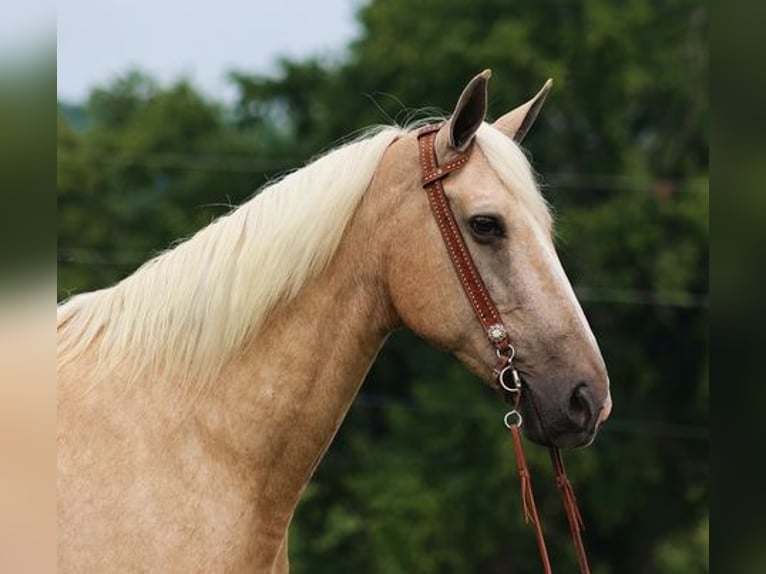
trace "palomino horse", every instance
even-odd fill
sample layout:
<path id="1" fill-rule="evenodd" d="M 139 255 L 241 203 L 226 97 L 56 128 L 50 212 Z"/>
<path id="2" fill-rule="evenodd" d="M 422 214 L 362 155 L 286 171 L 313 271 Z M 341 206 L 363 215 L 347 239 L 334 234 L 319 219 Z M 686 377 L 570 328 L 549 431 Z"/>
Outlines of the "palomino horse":
<path id="1" fill-rule="evenodd" d="M 465 297 L 422 188 L 416 132 L 385 127 L 329 153 L 278 182 L 111 288 L 76 296 L 59 307 L 58 475 L 59 569 L 63 572 L 288 572 L 287 531 L 300 496 L 336 432 L 387 335 L 401 324 L 455 356 L 489 383 L 496 356 Z M 551 238 L 551 217 L 518 142 L 529 129 L 550 87 L 550 82 L 533 99 L 490 124 L 485 123 L 487 71 L 468 83 L 451 117 L 436 134 L 435 149 L 439 164 L 470 148 L 470 161 L 444 181 L 446 193 L 470 252 L 513 341 L 524 390 L 522 409 L 527 437 L 542 444 L 569 447 L 588 444 L 611 409 L 607 372 L 595 339 L 558 260 Z"/>

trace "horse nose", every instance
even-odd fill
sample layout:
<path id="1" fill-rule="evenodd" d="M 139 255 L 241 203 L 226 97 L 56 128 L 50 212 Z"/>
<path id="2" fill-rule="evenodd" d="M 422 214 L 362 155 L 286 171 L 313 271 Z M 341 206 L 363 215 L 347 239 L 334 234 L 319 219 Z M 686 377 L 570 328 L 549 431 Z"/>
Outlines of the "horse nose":
<path id="1" fill-rule="evenodd" d="M 566 415 L 570 422 L 578 429 L 589 430 L 595 429 L 597 422 L 596 418 L 600 416 L 602 410 L 598 404 L 590 387 L 584 381 L 577 384 L 569 397 L 565 410 Z"/>

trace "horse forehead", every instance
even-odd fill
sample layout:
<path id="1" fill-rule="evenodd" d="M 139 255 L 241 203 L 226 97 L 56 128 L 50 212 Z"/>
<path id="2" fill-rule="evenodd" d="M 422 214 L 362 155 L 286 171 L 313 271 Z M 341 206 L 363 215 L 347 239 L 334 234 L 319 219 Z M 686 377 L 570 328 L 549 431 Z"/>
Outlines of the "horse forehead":
<path id="1" fill-rule="evenodd" d="M 468 205 L 481 204 L 498 209 L 510 204 L 514 198 L 512 193 L 504 184 L 483 154 L 480 149 L 476 148 L 472 152 L 470 160 L 465 167 L 450 175 L 445 186 L 446 193 L 462 207 L 467 207 Z"/>

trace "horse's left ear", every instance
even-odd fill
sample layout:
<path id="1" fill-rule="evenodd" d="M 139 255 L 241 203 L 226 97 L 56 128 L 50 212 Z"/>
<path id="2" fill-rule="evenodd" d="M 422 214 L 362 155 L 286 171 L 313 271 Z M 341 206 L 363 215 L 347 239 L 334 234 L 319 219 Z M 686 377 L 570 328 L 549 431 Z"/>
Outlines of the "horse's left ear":
<path id="1" fill-rule="evenodd" d="M 534 122 L 552 86 L 552 80 L 548 79 L 540 91 L 534 97 L 524 104 L 507 113 L 494 122 L 493 126 L 497 129 L 513 139 L 516 143 L 520 143 Z"/>
<path id="2" fill-rule="evenodd" d="M 487 109 L 487 84 L 491 74 L 490 70 L 486 69 L 471 80 L 463 91 L 457 103 L 454 111 L 449 121 L 449 145 L 456 150 L 462 153 L 468 147 L 485 118 Z"/>

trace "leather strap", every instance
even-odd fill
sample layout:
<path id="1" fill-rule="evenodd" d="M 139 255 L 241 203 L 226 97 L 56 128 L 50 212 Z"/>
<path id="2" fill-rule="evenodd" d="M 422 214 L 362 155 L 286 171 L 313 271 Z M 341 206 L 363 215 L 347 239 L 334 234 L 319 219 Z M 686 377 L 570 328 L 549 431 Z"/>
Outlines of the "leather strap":
<path id="1" fill-rule="evenodd" d="M 505 357 L 511 348 L 506 328 L 472 259 L 451 209 L 443 187 L 442 180 L 451 173 L 461 168 L 468 162 L 473 146 L 452 160 L 440 166 L 436 155 L 435 146 L 436 135 L 441 126 L 439 124 L 426 127 L 420 130 L 418 137 L 420 160 L 422 171 L 422 184 L 427 194 L 433 213 L 463 289 L 471 305 L 489 340 L 497 350 L 499 355 Z"/>
<path id="2" fill-rule="evenodd" d="M 435 147 L 436 136 L 442 124 L 423 127 L 418 134 L 418 144 L 422 175 L 422 184 L 427 194 L 433 213 L 463 289 L 487 337 L 496 350 L 499 361 L 494 371 L 497 386 L 506 399 L 513 401 L 516 414 L 521 394 L 521 386 L 517 385 L 515 390 L 510 390 L 503 382 L 504 373 L 511 371 L 516 378 L 516 372 L 511 363 L 515 352 L 509 341 L 507 329 L 471 257 L 445 193 L 442 180 L 451 173 L 461 168 L 468 162 L 473 146 L 444 165 L 439 165 Z M 534 526 L 540 556 L 545 574 L 552 572 L 543 532 L 531 486 L 531 478 L 524 454 L 519 426 L 520 422 L 510 425 L 520 482 L 523 518 Z M 557 484 L 561 492 L 580 568 L 582 574 L 591 574 L 581 536 L 583 524 L 574 493 L 565 471 L 560 451 L 551 447 L 550 453 L 556 475 Z"/>
<path id="3" fill-rule="evenodd" d="M 531 476 L 526 461 L 523 449 L 520 430 L 518 425 L 512 425 L 510 428 L 514 445 L 514 449 L 520 481 L 522 508 L 523 517 L 526 523 L 531 523 L 535 529 L 536 540 L 540 557 L 543 567 L 544 574 L 552 574 L 550 561 L 547 550 L 541 523 L 539 517 L 532 489 L 531 480 Z"/>
<path id="4" fill-rule="evenodd" d="M 587 556 L 580 532 L 584 529 L 584 523 L 577 502 L 574 490 L 567 476 L 560 450 L 552 447 L 549 450 L 555 473 L 557 485 L 560 491 L 570 528 L 570 533 L 575 549 L 581 574 L 590 574 L 590 572 Z"/>

